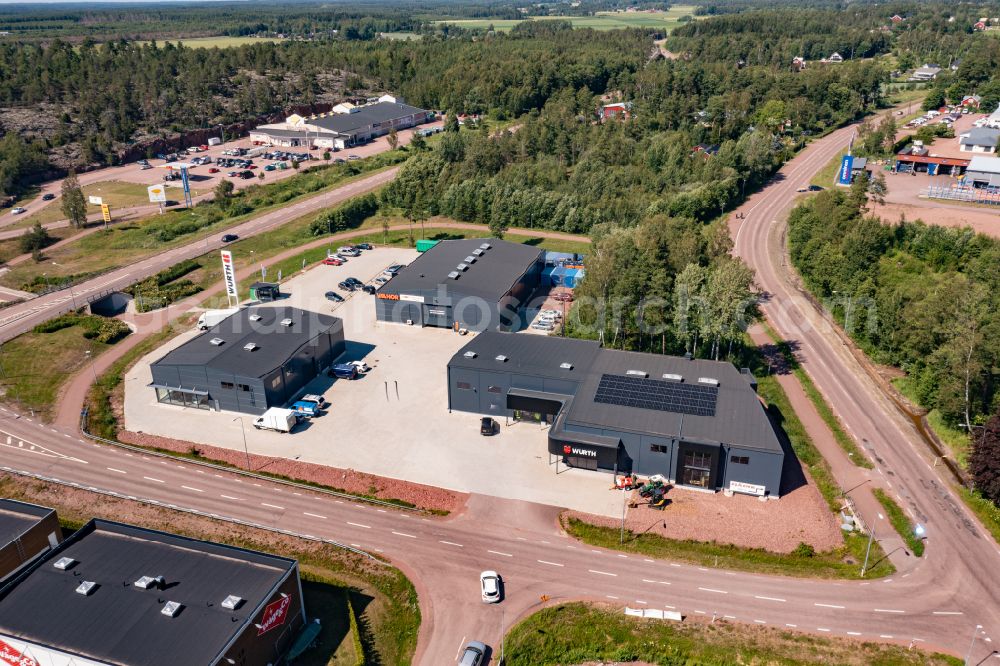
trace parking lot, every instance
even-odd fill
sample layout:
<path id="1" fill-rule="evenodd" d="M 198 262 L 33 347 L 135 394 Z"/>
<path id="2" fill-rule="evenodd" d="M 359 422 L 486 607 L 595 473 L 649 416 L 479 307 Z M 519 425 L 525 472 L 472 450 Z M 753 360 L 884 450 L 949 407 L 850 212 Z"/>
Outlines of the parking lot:
<path id="1" fill-rule="evenodd" d="M 469 338 L 446 329 L 420 328 L 375 321 L 373 296 L 359 291 L 345 292 L 335 286 L 350 275 L 367 284 L 391 264 L 411 262 L 418 254 L 410 249 L 381 248 L 365 252 L 342 266 L 319 265 L 282 282 L 282 291 L 289 295 L 277 303 L 341 316 L 348 348 L 342 360 L 364 360 L 373 370 L 355 381 L 318 377 L 305 391 L 324 395 L 329 404 L 325 414 L 297 427 L 291 435 L 252 429 L 252 416 L 226 412 L 211 412 L 156 403 L 148 365 L 198 333 L 191 330 L 145 357 L 128 372 L 125 383 L 125 423 L 128 430 L 242 450 L 241 416 L 249 451 L 349 469 L 456 490 L 562 506 L 599 515 L 621 515 L 621 494 L 609 490 L 611 476 L 559 466 L 559 475 L 548 460 L 546 429 L 537 423 L 500 423 L 500 432 L 491 438 L 479 435 L 479 415 L 447 411 L 446 362 Z M 323 294 L 332 290 L 346 297 L 343 303 L 330 302 Z"/>

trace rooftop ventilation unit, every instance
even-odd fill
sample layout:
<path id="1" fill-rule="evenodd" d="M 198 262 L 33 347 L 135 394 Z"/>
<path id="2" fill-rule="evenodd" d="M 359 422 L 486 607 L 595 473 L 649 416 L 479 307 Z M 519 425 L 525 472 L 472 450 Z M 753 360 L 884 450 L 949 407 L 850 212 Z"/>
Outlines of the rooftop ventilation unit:
<path id="1" fill-rule="evenodd" d="M 98 586 L 97 582 L 89 581 L 84 581 L 79 584 L 75 590 L 75 592 L 81 595 L 85 596 L 89 596 Z"/>
<path id="2" fill-rule="evenodd" d="M 507 361 L 508 357 L 504 355 L 496 355 L 495 360 L 502 363 Z"/>
<path id="3" fill-rule="evenodd" d="M 153 577 L 144 575 L 134 582 L 134 586 L 146 590 L 153 588 L 160 588 L 165 586 L 165 580 L 163 576 L 159 576 Z"/>
<path id="4" fill-rule="evenodd" d="M 564 370 L 571 370 L 573 369 L 573 365 L 571 363 L 565 362 L 561 363 L 559 367 Z"/>
<path id="5" fill-rule="evenodd" d="M 683 376 L 678 374 L 667 373 L 662 375 L 662 378 L 665 380 L 677 382 L 683 382 Z"/>
<path id="6" fill-rule="evenodd" d="M 168 601 L 163 607 L 160 612 L 162 614 L 172 618 L 176 616 L 181 610 L 182 606 L 179 602 L 173 601 Z"/>
<path id="7" fill-rule="evenodd" d="M 470 350 L 463 353 L 464 357 L 470 359 L 475 358 L 477 357 L 477 353 L 473 351 Z"/>
<path id="8" fill-rule="evenodd" d="M 243 348 L 245 351 L 252 352 L 258 349 L 258 345 L 255 343 L 251 342 L 246 344 Z"/>
<path id="9" fill-rule="evenodd" d="M 249 320 L 252 321 L 260 321 L 262 318 L 262 316 L 258 314 L 253 314 L 249 316 Z"/>
<path id="10" fill-rule="evenodd" d="M 225 341 L 221 338 L 216 337 L 210 340 L 210 343 L 215 346 L 219 346 L 223 344 Z"/>
<path id="11" fill-rule="evenodd" d="M 632 376 L 646 378 L 648 377 L 648 373 L 644 371 L 636 370 L 628 370 L 625 375 Z"/>
<path id="12" fill-rule="evenodd" d="M 456 267 L 458 271 L 463 271 L 463 272 L 467 270 L 469 266 L 468 265 L 464 263 L 460 263 Z"/>
<path id="13" fill-rule="evenodd" d="M 451 279 L 458 279 L 459 275 L 460 275 L 458 271 L 453 271 L 449 273 L 447 277 Z"/>
<path id="14" fill-rule="evenodd" d="M 715 386 L 719 386 L 719 381 L 714 378 L 702 377 L 698 379 L 698 383 L 705 384 Z"/>
<path id="15" fill-rule="evenodd" d="M 229 595 L 222 601 L 221 606 L 224 608 L 230 610 L 235 610 L 242 604 L 243 600 L 241 597 L 234 595 Z"/>
<path id="16" fill-rule="evenodd" d="M 76 564 L 76 560 L 72 558 L 68 557 L 61 557 L 53 564 L 54 568 L 65 571 L 71 568 Z"/>
<path id="17" fill-rule="evenodd" d="M 464 264 L 465 263 L 470 265 L 475 263 L 477 259 L 476 256 L 470 255 L 471 256 L 467 256 L 464 260 Z"/>
<path id="18" fill-rule="evenodd" d="M 481 257 L 484 253 L 482 249 L 478 248 L 477 248 L 473 250 L 473 255 L 477 257 Z"/>
<path id="19" fill-rule="evenodd" d="M 484 250 L 488 250 L 492 247 L 490 243 L 484 243 L 479 246 L 479 249 Z"/>
<path id="20" fill-rule="evenodd" d="M 280 321 L 280 325 L 284 327 L 291 327 L 293 324 L 293 320 L 290 318 L 285 318 Z"/>

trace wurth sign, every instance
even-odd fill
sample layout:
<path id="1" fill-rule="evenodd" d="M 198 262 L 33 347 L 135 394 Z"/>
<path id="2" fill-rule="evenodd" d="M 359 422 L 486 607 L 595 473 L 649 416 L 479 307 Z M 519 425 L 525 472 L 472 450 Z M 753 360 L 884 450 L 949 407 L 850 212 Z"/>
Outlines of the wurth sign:
<path id="1" fill-rule="evenodd" d="M 265 606 L 261 621 L 258 626 L 258 637 L 277 627 L 283 625 L 287 617 L 291 602 L 291 596 L 285 596 Z"/>
<path id="2" fill-rule="evenodd" d="M 4 666 L 40 666 L 39 662 L 33 658 L 24 654 L 13 646 L 0 639 L 0 663 Z"/>

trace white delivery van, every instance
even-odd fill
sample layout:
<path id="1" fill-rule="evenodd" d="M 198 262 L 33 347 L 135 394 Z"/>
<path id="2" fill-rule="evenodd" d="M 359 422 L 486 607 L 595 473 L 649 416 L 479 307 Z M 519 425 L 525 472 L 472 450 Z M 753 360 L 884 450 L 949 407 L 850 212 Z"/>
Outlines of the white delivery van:
<path id="1" fill-rule="evenodd" d="M 227 318 L 240 311 L 239 307 L 225 309 L 207 310 L 201 314 L 197 323 L 197 327 L 202 330 L 206 330 L 218 324 Z"/>
<path id="2" fill-rule="evenodd" d="M 216 146 L 221 144 L 222 143 L 221 138 L 216 137 L 212 137 L 207 140 L 207 145 L 212 146 Z"/>
<path id="3" fill-rule="evenodd" d="M 253 423 L 254 428 L 259 429 L 267 429 L 285 433 L 290 432 L 298 422 L 298 415 L 294 410 L 273 407 L 268 409 L 265 413 L 255 419 Z"/>

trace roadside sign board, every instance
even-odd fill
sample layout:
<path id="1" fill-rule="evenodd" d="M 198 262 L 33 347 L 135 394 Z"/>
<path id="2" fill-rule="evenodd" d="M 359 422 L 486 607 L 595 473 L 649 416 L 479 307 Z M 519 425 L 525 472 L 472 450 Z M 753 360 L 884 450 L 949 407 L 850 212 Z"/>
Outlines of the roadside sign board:
<path id="1" fill-rule="evenodd" d="M 90 195 L 88 198 L 90 204 L 95 205 L 102 205 L 103 201 L 102 197 L 98 196 Z"/>
<path id="2" fill-rule="evenodd" d="M 838 176 L 838 184 L 843 185 L 850 185 L 852 181 L 852 176 L 853 158 L 849 153 L 843 156 Z"/>
<path id="3" fill-rule="evenodd" d="M 222 250 L 221 255 L 223 268 L 224 280 L 226 286 L 227 296 L 234 298 L 238 301 L 238 296 L 237 285 L 231 251 Z"/>
<path id="4" fill-rule="evenodd" d="M 101 206 L 102 216 L 105 223 L 111 222 L 110 208 L 109 204 L 103 204 L 102 202 Z"/>
<path id="5" fill-rule="evenodd" d="M 156 184 L 148 187 L 147 189 L 150 202 L 157 203 L 162 203 L 166 202 L 166 194 L 164 185 L 160 184 Z"/>
<path id="6" fill-rule="evenodd" d="M 737 481 L 730 481 L 730 491 L 758 496 L 764 496 L 766 490 L 765 486 Z"/>

